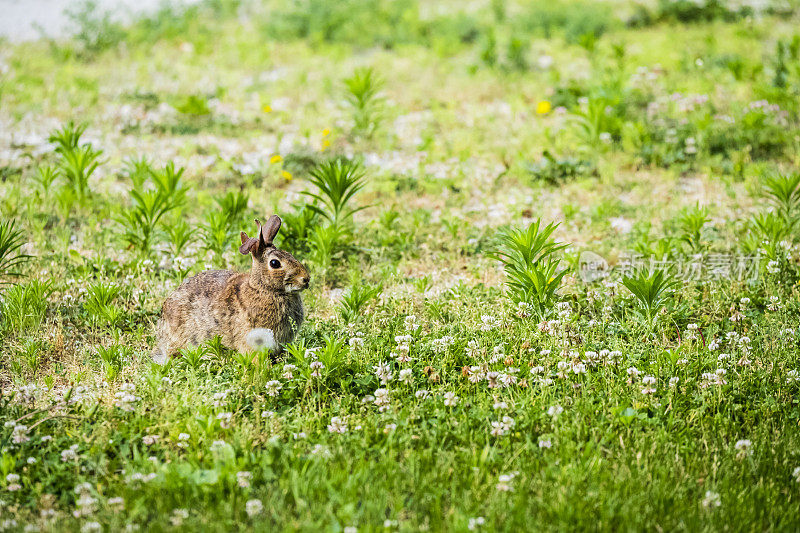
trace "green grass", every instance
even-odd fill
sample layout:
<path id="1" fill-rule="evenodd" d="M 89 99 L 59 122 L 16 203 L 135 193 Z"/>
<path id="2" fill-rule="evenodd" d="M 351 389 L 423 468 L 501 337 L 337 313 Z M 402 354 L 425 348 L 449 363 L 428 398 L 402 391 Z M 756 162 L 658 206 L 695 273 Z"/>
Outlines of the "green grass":
<path id="1" fill-rule="evenodd" d="M 73 39 L 4 45 L 0 83 L 0 224 L 6 231 L 0 291 L 0 529 L 49 531 L 142 530 L 464 531 L 468 530 L 797 531 L 800 496 L 800 251 L 797 232 L 800 160 L 798 13 L 777 9 L 752 16 L 714 3 L 658 2 L 643 10 L 630 3 L 448 2 L 238 2 L 216 0 L 185 9 L 171 7 L 122 27 L 90 10 L 77 15 L 79 30 Z M 248 269 L 237 235 L 275 212 L 284 219 L 277 242 L 308 266 L 313 286 L 303 294 L 308 319 L 280 359 L 234 353 L 216 341 L 185 350 L 163 367 L 149 361 L 160 305 L 185 277 L 210 268 Z M 583 251 L 595 251 L 611 265 L 608 278 L 588 284 L 579 270 Z"/>

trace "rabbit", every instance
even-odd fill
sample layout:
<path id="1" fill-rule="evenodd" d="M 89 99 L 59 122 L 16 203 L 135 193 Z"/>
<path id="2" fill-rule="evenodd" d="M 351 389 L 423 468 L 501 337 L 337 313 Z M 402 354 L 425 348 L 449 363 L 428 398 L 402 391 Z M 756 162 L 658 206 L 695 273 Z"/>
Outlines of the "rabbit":
<path id="1" fill-rule="evenodd" d="M 162 365 L 181 348 L 199 344 L 219 335 L 224 345 L 243 353 L 253 352 L 256 344 L 265 344 L 274 351 L 280 353 L 286 343 L 290 343 L 304 319 L 304 310 L 300 292 L 309 287 L 310 279 L 308 270 L 288 252 L 276 248 L 272 243 L 283 221 L 276 215 L 272 215 L 263 226 L 256 219 L 257 231 L 253 238 L 241 231 L 240 254 L 252 254 L 252 266 L 250 272 L 220 271 L 204 271 L 186 280 L 165 300 L 156 330 L 157 343 L 151 354 L 153 361 Z"/>

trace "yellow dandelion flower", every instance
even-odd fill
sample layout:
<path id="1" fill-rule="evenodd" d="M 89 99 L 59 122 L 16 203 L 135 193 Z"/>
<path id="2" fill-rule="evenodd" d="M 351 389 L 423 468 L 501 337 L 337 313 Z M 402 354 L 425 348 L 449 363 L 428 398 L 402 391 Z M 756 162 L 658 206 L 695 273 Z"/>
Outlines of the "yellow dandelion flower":
<path id="1" fill-rule="evenodd" d="M 325 128 L 324 130 L 323 128 L 322 134 L 323 136 L 327 136 L 330 135 L 331 131 L 329 128 Z"/>
<path id="2" fill-rule="evenodd" d="M 272 109 L 270 105 L 269 104 L 265 104 L 264 106 L 263 104 L 262 110 L 264 113 L 268 113 L 272 111 Z"/>
<path id="3" fill-rule="evenodd" d="M 323 150 L 327 149 L 330 145 L 331 144 L 329 140 L 328 139 L 324 139 L 322 143 L 322 150 Z"/>
<path id="4" fill-rule="evenodd" d="M 293 178 L 292 174 L 289 172 L 285 170 L 283 170 L 281 174 L 283 178 L 287 181 L 291 181 Z"/>
<path id="5" fill-rule="evenodd" d="M 281 162 L 283 159 L 281 155 L 277 154 L 275 154 L 269 159 L 270 164 L 275 164 Z"/>
<path id="6" fill-rule="evenodd" d="M 550 102 L 546 100 L 542 100 L 537 103 L 536 108 L 536 113 L 541 115 L 546 114 L 550 112 L 552 107 Z"/>

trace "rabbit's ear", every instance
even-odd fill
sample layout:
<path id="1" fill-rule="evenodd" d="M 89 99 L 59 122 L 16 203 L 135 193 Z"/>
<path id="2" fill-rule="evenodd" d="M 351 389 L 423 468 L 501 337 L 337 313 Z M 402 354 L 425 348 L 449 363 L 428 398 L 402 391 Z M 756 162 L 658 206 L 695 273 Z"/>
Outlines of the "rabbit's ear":
<path id="1" fill-rule="evenodd" d="M 249 238 L 245 232 L 241 232 L 240 235 L 242 244 L 239 249 L 241 254 L 246 255 L 251 252 L 258 253 L 259 239 L 255 238 Z"/>
<path id="2" fill-rule="evenodd" d="M 276 215 L 272 215 L 267 221 L 265 225 L 261 226 L 260 233 L 261 242 L 266 246 L 272 246 L 273 240 L 279 231 L 282 222 L 280 217 Z"/>

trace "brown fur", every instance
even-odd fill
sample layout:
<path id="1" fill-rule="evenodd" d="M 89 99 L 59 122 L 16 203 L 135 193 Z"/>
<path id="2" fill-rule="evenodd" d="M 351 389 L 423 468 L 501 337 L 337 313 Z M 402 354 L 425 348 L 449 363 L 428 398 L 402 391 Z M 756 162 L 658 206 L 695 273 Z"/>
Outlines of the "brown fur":
<path id="1" fill-rule="evenodd" d="M 253 255 L 250 273 L 239 273 L 232 271 L 204 271 L 186 280 L 165 300 L 157 327 L 157 342 L 152 354 L 154 361 L 163 362 L 183 347 L 199 344 L 219 335 L 224 345 L 245 353 L 253 350 L 245 341 L 246 333 L 255 328 L 272 329 L 277 344 L 281 347 L 292 340 L 305 316 L 300 292 L 309 286 L 308 270 L 290 254 L 273 246 L 272 242 L 280 227 L 280 218 L 274 214 L 264 226 L 260 225 L 256 237 L 250 238 L 242 231 L 240 253 Z M 276 269 L 269 264 L 275 259 L 281 265 Z"/>

